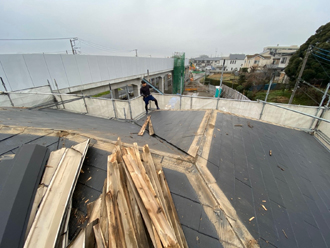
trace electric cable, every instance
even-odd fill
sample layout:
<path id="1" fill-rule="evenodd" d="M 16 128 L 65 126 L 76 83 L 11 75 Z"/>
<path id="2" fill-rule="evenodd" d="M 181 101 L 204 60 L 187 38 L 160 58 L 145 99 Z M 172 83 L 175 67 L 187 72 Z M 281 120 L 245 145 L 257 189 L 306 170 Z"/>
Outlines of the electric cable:
<path id="1" fill-rule="evenodd" d="M 330 51 L 325 49 L 320 48 L 316 46 L 311 46 L 313 47 L 326 52 L 330 53 Z"/>
<path id="2" fill-rule="evenodd" d="M 320 57 L 316 55 L 312 53 L 312 54 L 314 57 L 319 63 L 324 71 L 328 77 L 329 79 L 330 77 L 329 75 L 321 63 L 315 56 Z"/>
<path id="3" fill-rule="evenodd" d="M 77 39 L 77 37 L 71 37 L 69 38 L 47 38 L 31 39 L 27 39 L 23 38 L 19 39 L 0 39 L 0 41 L 36 41 L 40 40 L 38 41 L 43 40 L 62 40 Z"/>

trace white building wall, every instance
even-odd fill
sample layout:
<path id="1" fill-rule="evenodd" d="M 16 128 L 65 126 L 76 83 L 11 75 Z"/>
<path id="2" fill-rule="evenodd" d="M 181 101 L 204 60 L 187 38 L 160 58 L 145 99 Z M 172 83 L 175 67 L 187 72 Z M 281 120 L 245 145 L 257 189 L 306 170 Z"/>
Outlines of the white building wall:
<path id="1" fill-rule="evenodd" d="M 107 56 L 85 55 L 53 54 L 4 54 L 0 56 L 0 77 L 2 77 L 7 87 L 7 90 L 12 91 L 47 85 L 47 79 L 51 84 L 52 88 L 56 89 L 54 82 L 55 79 L 60 89 L 114 79 L 128 77 L 145 75 L 149 69 L 149 73 L 152 73 L 173 70 L 174 58 L 153 58 L 131 57 Z M 0 84 L 0 90 L 4 91 L 2 84 Z"/>
<path id="2" fill-rule="evenodd" d="M 228 60 L 230 59 L 226 60 L 225 64 L 226 66 L 226 70 L 228 71 L 232 71 L 237 70 L 238 72 L 243 65 L 244 64 L 244 60 Z"/>

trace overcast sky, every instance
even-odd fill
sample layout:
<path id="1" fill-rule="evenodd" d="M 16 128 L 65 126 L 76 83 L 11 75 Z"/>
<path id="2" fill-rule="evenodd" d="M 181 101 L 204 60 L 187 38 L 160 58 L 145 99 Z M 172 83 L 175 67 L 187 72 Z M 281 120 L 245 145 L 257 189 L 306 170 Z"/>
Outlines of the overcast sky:
<path id="1" fill-rule="evenodd" d="M 22 1 L 14 0 L 0 0 L 0 39 L 19 38 L 44 38 L 77 37 L 83 41 L 77 42 L 82 54 L 101 54 L 135 56 L 133 49 L 138 49 L 138 56 L 144 56 L 161 57 L 170 56 L 175 52 L 186 52 L 186 57 L 190 58 L 205 54 L 212 56 L 233 53 L 240 53 L 251 54 L 262 51 L 263 47 L 271 45 L 301 45 L 314 33 L 318 27 L 330 21 L 330 7 L 329 0 L 275 0 L 237 0 L 227 1 L 217 0 L 209 1 L 201 0 L 197 1 L 189 0 L 140 1 L 84 0 L 26 0 Z M 64 53 L 71 50 L 69 40 L 57 41 L 0 41 L 0 53 Z"/>

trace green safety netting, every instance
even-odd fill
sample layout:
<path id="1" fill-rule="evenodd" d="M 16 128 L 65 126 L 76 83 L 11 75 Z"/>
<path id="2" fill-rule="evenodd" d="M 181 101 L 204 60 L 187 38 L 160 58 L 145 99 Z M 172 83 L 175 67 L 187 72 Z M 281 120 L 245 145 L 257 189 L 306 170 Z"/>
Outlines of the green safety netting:
<path id="1" fill-rule="evenodd" d="M 174 63 L 173 78 L 173 82 L 172 93 L 175 94 L 182 94 L 184 90 L 184 82 L 185 74 L 184 76 L 185 68 L 184 64 L 185 60 L 185 53 L 175 53 L 174 58 Z"/>

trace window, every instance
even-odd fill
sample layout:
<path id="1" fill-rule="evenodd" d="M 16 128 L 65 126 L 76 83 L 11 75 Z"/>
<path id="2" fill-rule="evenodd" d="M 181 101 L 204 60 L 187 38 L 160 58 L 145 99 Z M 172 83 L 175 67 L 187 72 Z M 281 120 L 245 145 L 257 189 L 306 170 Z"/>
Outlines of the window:
<path id="1" fill-rule="evenodd" d="M 281 63 L 284 64 L 286 63 L 287 59 L 287 57 L 283 57 L 281 60 Z"/>
<path id="2" fill-rule="evenodd" d="M 259 64 L 259 60 L 255 60 L 254 63 L 255 64 Z"/>

